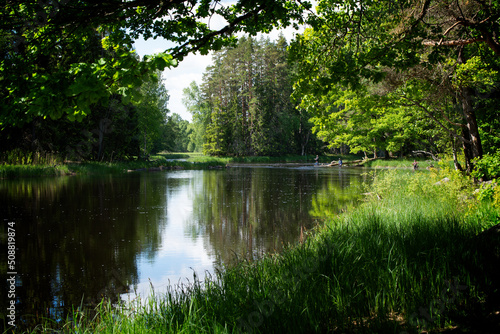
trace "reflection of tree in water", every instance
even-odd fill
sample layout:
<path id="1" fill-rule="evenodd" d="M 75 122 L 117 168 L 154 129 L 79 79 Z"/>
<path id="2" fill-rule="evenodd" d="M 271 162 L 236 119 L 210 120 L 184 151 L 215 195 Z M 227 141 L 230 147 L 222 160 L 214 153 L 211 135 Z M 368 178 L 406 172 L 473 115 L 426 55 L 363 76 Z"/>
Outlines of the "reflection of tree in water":
<path id="1" fill-rule="evenodd" d="M 116 177 L 101 177 L 95 180 L 77 177 L 63 177 L 55 179 L 4 181 L 0 184 L 0 208 L 3 220 L 16 222 L 16 263 L 18 275 L 17 300 L 16 311 L 26 325 L 34 325 L 44 317 L 56 319 L 66 316 L 70 310 L 81 305 L 94 306 L 105 297 L 114 301 L 133 284 L 137 284 L 138 277 L 135 259 L 140 252 L 155 253 L 160 242 L 158 216 L 163 214 L 165 191 L 155 192 L 154 184 L 145 174 L 125 178 Z M 3 297 L 1 307 L 5 310 L 7 299 Z M 2 289 L 6 289 L 6 280 L 2 278 Z"/>
<path id="2" fill-rule="evenodd" d="M 321 186 L 312 197 L 312 206 L 310 212 L 311 216 L 321 218 L 328 218 L 336 216 L 341 212 L 344 212 L 357 205 L 361 196 L 362 183 L 368 181 L 368 175 L 363 173 L 361 178 L 359 174 L 348 173 L 343 170 L 339 170 L 339 173 L 333 175 L 329 178 L 324 178 L 323 182 Z"/>
<path id="3" fill-rule="evenodd" d="M 259 254 L 280 251 L 284 245 L 296 242 L 300 236 L 301 228 L 310 229 L 315 223 L 315 218 L 311 214 L 313 199 L 317 192 L 325 188 L 330 183 L 339 182 L 331 178 L 331 173 L 318 173 L 313 170 L 303 170 L 268 168 L 234 168 L 229 170 L 204 172 L 203 177 L 202 188 L 197 191 L 194 201 L 194 225 L 191 230 L 206 235 L 211 246 L 207 248 L 210 253 L 213 248 L 218 262 L 228 264 L 234 261 L 235 256 L 254 257 Z"/>

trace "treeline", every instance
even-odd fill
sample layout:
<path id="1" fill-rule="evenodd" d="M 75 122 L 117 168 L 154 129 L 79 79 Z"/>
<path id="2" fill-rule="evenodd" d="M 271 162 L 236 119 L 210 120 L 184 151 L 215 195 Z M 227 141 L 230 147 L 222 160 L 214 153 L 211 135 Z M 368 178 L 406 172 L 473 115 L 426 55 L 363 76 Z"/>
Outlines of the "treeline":
<path id="1" fill-rule="evenodd" d="M 212 65 L 207 68 L 200 86 L 193 82 L 184 92 L 184 103 L 193 116 L 193 132 L 190 137 L 195 149 L 209 155 L 231 156 L 274 156 L 278 155 L 315 153 L 322 149 L 323 143 L 312 134 L 309 118 L 303 109 L 297 108 L 297 103 L 291 99 L 294 67 L 288 61 L 288 43 L 281 35 L 277 41 L 262 38 L 259 40 L 249 37 L 240 38 L 237 45 L 214 53 Z"/>
<path id="2" fill-rule="evenodd" d="M 363 66 L 354 62 L 356 56 L 352 53 L 354 36 L 340 40 L 326 32 L 309 29 L 289 46 L 282 35 L 277 41 L 247 37 L 240 38 L 237 45 L 214 53 L 212 65 L 207 68 L 200 86 L 194 83 L 184 90 L 184 103 L 193 116 L 190 135 L 190 147 L 209 155 L 235 156 L 299 154 L 315 154 L 327 151 L 340 154 L 357 153 L 375 157 L 402 157 L 422 154 L 435 158 L 444 153 L 453 155 L 457 169 L 472 171 L 472 160 L 500 147 L 497 101 L 500 95 L 498 89 L 498 62 L 482 48 L 439 49 L 442 53 L 430 62 L 431 53 L 421 55 L 423 64 L 398 64 L 398 59 L 381 59 L 383 66 L 372 59 Z M 375 46 L 363 41 L 360 34 L 358 51 L 368 52 L 379 47 L 386 52 L 402 52 L 383 45 Z M 331 54 L 322 46 L 335 42 L 335 54 Z"/>
<path id="3" fill-rule="evenodd" d="M 179 115 L 170 113 L 167 107 L 169 96 L 163 84 L 161 73 L 157 73 L 157 78 L 143 83 L 138 89 L 142 96 L 140 102 L 123 103 L 122 97 L 118 95 L 112 96 L 105 105 L 96 104 L 91 106 L 91 113 L 78 122 L 62 118 L 56 119 L 37 117 L 22 126 L 12 126 L 4 128 L 0 133 L 1 149 L 0 160 L 12 163 L 19 162 L 19 156 L 26 156 L 33 152 L 43 153 L 36 155 L 43 158 L 47 152 L 61 160 L 107 161 L 143 158 L 160 151 L 183 152 L 188 150 L 189 122 L 182 119 Z M 33 163 L 43 163 L 43 161 L 33 161 Z"/>

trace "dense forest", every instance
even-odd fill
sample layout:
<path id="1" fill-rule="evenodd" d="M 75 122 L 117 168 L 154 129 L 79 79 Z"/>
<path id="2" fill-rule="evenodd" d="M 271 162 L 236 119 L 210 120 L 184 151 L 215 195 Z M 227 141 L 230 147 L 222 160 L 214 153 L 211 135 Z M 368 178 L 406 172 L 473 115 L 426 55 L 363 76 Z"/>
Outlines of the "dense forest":
<path id="1" fill-rule="evenodd" d="M 67 159 L 106 160 L 146 157 L 161 150 L 175 151 L 198 150 L 210 155 L 273 155 L 318 153 L 329 149 L 342 153 L 362 153 L 366 156 L 405 156 L 419 152 L 432 156 L 444 153 L 452 155 L 457 169 L 472 171 L 474 159 L 496 152 L 500 145 L 498 107 L 500 93 L 499 28 L 500 4 L 496 1 L 358 1 L 319 0 L 316 7 L 301 1 L 243 1 L 227 5 L 209 0 L 165 3 L 158 1 L 112 1 L 101 4 L 90 1 L 61 0 L 44 3 L 9 1 L 2 5 L 0 30 L 1 90 L 0 136 L 4 158 L 13 152 L 53 152 Z M 168 111 L 168 94 L 162 85 L 161 70 L 174 66 L 190 52 L 213 53 L 213 65 L 207 68 L 201 85 L 194 83 L 184 91 L 185 104 L 194 116 L 190 125 Z M 161 53 L 139 59 L 132 47 L 133 41 L 141 35 L 144 39 L 163 37 L 175 45 Z M 289 43 L 282 37 L 275 41 L 254 38 L 257 32 L 290 25 L 307 24 L 307 29 Z M 217 30 L 208 23 L 215 16 L 223 18 L 227 24 Z M 233 33 L 248 33 L 238 40 Z"/>
<path id="2" fill-rule="evenodd" d="M 192 139 L 197 149 L 209 155 L 233 155 L 237 156 L 298 154 L 315 153 L 321 150 L 323 145 L 311 132 L 311 125 L 308 121 L 308 116 L 291 98 L 294 68 L 288 62 L 287 40 L 282 36 L 275 42 L 263 38 L 259 40 L 249 37 L 241 37 L 236 46 L 216 52 L 213 56 L 213 64 L 205 70 L 203 82 L 200 87 L 194 82 L 184 90 L 184 103 L 193 116 L 193 134 Z"/>

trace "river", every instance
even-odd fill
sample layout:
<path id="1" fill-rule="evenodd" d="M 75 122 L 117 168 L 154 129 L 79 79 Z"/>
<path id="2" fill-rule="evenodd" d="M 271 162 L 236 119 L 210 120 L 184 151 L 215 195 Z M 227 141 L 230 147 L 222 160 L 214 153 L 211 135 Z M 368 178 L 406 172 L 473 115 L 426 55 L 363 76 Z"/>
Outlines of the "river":
<path id="1" fill-rule="evenodd" d="M 81 305 L 92 307 L 104 297 L 116 301 L 148 296 L 152 288 L 159 294 L 170 285 L 192 282 L 194 272 L 199 279 L 219 268 L 229 266 L 238 259 L 247 258 L 254 259 L 265 253 L 279 252 L 286 244 L 298 242 L 304 233 L 323 221 L 327 217 L 338 213 L 357 202 L 362 191 L 361 183 L 368 178 L 365 170 L 352 168 L 276 167 L 253 167 L 197 171 L 188 170 L 161 172 L 146 172 L 107 176 L 77 176 L 7 180 L 0 180 L 0 206 L 2 257 L 2 291 L 8 291 L 8 273 L 15 272 L 16 281 L 15 288 L 16 315 L 21 323 L 36 323 L 41 316 L 56 319 L 64 318 L 70 309 Z M 6 269 L 8 225 L 15 228 L 15 267 Z M 9 302 L 8 298 L 1 298 L 0 307 L 5 310 Z"/>

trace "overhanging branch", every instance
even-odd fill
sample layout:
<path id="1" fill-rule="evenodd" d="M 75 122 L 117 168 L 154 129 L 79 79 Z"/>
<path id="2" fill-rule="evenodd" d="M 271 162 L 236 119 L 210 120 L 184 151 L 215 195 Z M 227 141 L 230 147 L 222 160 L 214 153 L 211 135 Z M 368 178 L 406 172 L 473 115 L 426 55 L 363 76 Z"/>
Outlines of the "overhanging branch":
<path id="1" fill-rule="evenodd" d="M 471 141 L 461 136 L 451 129 L 450 129 L 443 124 L 440 120 L 436 118 L 432 112 L 428 110 L 425 106 L 420 103 L 419 102 L 409 98 L 406 96 L 400 95 L 401 97 L 402 98 L 409 102 L 408 104 L 402 104 L 400 105 L 407 106 L 415 106 L 422 110 L 426 114 L 444 130 L 454 137 L 465 143 L 470 143 Z"/>
<path id="2" fill-rule="evenodd" d="M 480 42 L 484 41 L 484 38 L 480 38 L 462 39 L 456 40 L 442 41 L 444 40 L 436 41 L 423 41 L 422 44 L 426 46 L 461 46 L 474 43 L 476 42 Z"/>

